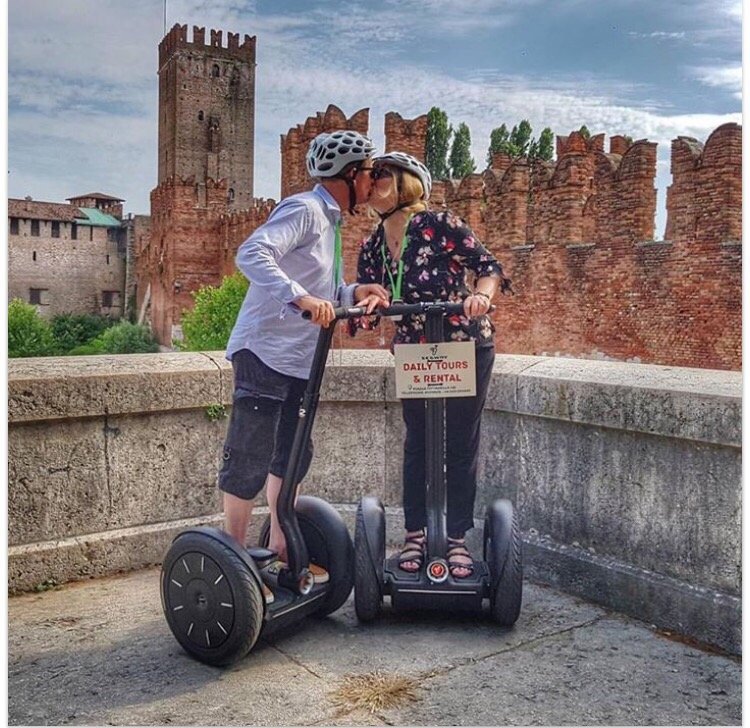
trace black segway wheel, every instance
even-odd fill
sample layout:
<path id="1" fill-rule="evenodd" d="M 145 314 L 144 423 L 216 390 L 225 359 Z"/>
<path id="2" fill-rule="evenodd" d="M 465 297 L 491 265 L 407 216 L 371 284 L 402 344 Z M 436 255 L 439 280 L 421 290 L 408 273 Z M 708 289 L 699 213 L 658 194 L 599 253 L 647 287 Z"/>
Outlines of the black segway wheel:
<path id="1" fill-rule="evenodd" d="M 355 569 L 354 578 L 355 610 L 358 620 L 362 622 L 370 622 L 377 618 L 380 612 L 382 603 L 383 567 L 385 555 L 385 516 L 381 501 L 374 497 L 364 497 L 358 507 L 355 528 Z"/>
<path id="2" fill-rule="evenodd" d="M 228 665 L 244 657 L 254 646 L 263 625 L 263 597 L 260 586 L 252 572 L 232 548 L 205 534 L 188 532 L 177 537 L 170 548 L 163 563 L 161 575 L 161 589 L 162 605 L 168 625 L 180 645 L 195 659 L 211 665 Z"/>
<path id="3" fill-rule="evenodd" d="M 319 608 L 314 612 L 315 616 L 326 616 L 337 610 L 345 603 L 353 588 L 354 556 L 354 549 L 351 538 L 345 523 L 337 511 L 327 502 L 319 498 L 311 496 L 299 496 L 295 508 L 301 532 L 305 542 L 311 562 L 325 569 L 329 573 L 328 591 Z M 259 545 L 268 546 L 270 530 L 270 519 L 266 518 L 259 535 Z"/>
<path id="4" fill-rule="evenodd" d="M 490 598 L 490 609 L 493 620 L 503 626 L 512 626 L 518 619 L 521 607 L 523 574 L 522 565 L 522 544 L 517 514 L 509 500 L 497 500 L 487 508 L 484 530 L 484 559 L 489 565 L 491 581 Z"/>

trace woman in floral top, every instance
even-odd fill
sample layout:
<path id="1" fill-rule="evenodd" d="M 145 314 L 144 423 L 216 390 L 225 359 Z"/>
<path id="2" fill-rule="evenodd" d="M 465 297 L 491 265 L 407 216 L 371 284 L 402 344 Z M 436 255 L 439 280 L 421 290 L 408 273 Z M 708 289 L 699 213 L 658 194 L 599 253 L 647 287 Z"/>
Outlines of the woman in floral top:
<path id="1" fill-rule="evenodd" d="M 510 289 L 510 281 L 504 277 L 501 266 L 463 221 L 448 211 L 435 212 L 428 210 L 426 202 L 431 190 L 431 177 L 425 165 L 409 155 L 393 151 L 374 160 L 373 185 L 368 203 L 382 220 L 369 239 L 363 242 L 358 261 L 358 283 L 379 283 L 390 291 L 392 301 L 411 303 L 440 300 L 457 302 L 464 300 L 464 314 L 446 317 L 444 324 L 444 341 L 474 341 L 476 345 L 476 396 L 446 399 L 447 558 L 452 578 L 467 578 L 473 573 L 473 561 L 465 545 L 465 532 L 473 527 L 473 517 L 481 417 L 494 361 L 494 327 L 487 313 L 498 288 L 504 291 Z M 403 399 L 402 407 L 406 430 L 404 450 L 403 485 L 406 537 L 399 559 L 400 568 L 409 572 L 417 572 L 424 562 L 426 517 L 425 496 L 425 399 Z M 426 342 L 424 315 L 412 315 L 397 321 L 393 344 Z M 378 324 L 377 319 L 361 319 L 351 324 L 352 335 L 357 327 L 372 328 Z"/>

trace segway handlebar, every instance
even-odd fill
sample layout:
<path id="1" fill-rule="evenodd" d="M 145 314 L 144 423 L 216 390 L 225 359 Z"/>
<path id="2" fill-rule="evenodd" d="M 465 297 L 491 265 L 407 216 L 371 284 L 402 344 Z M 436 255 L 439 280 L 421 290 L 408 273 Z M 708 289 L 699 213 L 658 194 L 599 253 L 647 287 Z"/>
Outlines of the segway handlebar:
<path id="1" fill-rule="evenodd" d="M 447 315 L 464 313 L 464 302 L 435 301 L 410 304 L 400 303 L 394 303 L 387 307 L 377 309 L 370 314 L 366 313 L 365 307 L 334 307 L 335 320 L 339 320 L 368 315 L 379 315 L 384 317 L 423 314 L 438 310 Z M 308 321 L 313 317 L 310 311 L 302 311 L 302 317 Z M 491 305 L 490 311 L 494 310 L 495 306 Z"/>

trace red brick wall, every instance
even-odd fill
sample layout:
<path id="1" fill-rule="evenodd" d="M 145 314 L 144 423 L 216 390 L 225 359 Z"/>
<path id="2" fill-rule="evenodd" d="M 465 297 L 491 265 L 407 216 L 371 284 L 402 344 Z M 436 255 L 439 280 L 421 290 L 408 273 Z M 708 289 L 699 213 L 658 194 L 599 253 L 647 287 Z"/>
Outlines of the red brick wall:
<path id="1" fill-rule="evenodd" d="M 388 112 L 385 117 L 385 152 L 398 151 L 412 155 L 421 161 L 425 159 L 425 143 L 428 120 L 428 116 L 424 114 L 414 119 L 404 119 L 396 112 Z"/>
<path id="2" fill-rule="evenodd" d="M 667 241 L 654 242 L 656 145 L 642 139 L 630 145 L 624 136 L 614 136 L 606 153 L 604 134 L 585 139 L 577 132 L 557 139 L 557 161 L 534 163 L 495 154 L 489 169 L 460 181 L 435 181 L 432 208 L 446 207 L 463 217 L 500 261 L 513 281 L 515 295 L 498 298 L 495 319 L 499 352 L 609 358 L 694 367 L 733 369 L 741 368 L 741 128 L 730 123 L 717 129 L 704 144 L 681 136 L 672 145 L 673 184 L 668 190 Z M 204 282 L 216 283 L 233 269 L 235 249 L 270 214 L 274 201 L 252 201 L 248 209 L 230 214 L 226 204 L 226 182 L 207 181 L 206 201 L 198 199 L 194 180 L 162 184 L 152 194 L 152 238 L 138 270 L 152 281 L 154 327 L 165 342 L 182 308 L 192 304 L 188 292 Z M 369 113 L 365 108 L 348 118 L 334 105 L 281 136 L 282 196 L 312 188 L 303 163 L 308 143 L 319 133 L 348 127 L 367 134 Z M 385 117 L 386 150 L 399 149 L 423 158 L 426 115 L 408 121 L 392 111 Z M 360 241 L 371 233 L 376 221 L 363 214 L 348 218 L 344 228 L 344 260 L 347 280 L 354 281 Z M 360 334 L 354 339 L 336 335 L 335 347 L 380 348 L 379 334 Z M 174 281 L 180 281 L 183 291 L 174 293 Z M 139 284 L 139 299 L 146 288 Z"/>

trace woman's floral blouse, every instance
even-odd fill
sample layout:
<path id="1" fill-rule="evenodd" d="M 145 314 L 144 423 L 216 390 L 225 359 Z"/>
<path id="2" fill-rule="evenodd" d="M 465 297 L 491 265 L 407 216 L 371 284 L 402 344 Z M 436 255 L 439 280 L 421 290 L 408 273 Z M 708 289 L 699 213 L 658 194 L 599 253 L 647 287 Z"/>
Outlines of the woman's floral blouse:
<path id="1" fill-rule="evenodd" d="M 510 290 L 510 280 L 504 276 L 501 266 L 494 257 L 480 242 L 462 220 L 449 211 L 427 211 L 414 214 L 407 228 L 407 246 L 403 253 L 403 277 L 401 295 L 404 304 L 438 300 L 457 302 L 466 298 L 472 292 L 467 283 L 467 272 L 473 272 L 477 278 L 495 276 L 501 278 L 501 291 Z M 392 283 L 383 262 L 384 231 L 380 224 L 370 238 L 363 241 L 358 262 L 357 283 L 379 283 L 389 290 L 393 298 Z M 445 318 L 444 341 L 475 341 L 478 346 L 493 346 L 494 326 L 487 315 L 472 319 L 462 315 L 452 315 Z M 410 315 L 397 322 L 393 344 L 426 343 L 424 315 Z M 374 328 L 378 322 L 377 316 L 350 320 L 349 331 L 354 335 L 358 326 L 365 329 Z M 393 260 L 387 245 L 385 245 L 385 265 L 390 266 L 393 281 L 397 281 L 398 261 Z"/>

